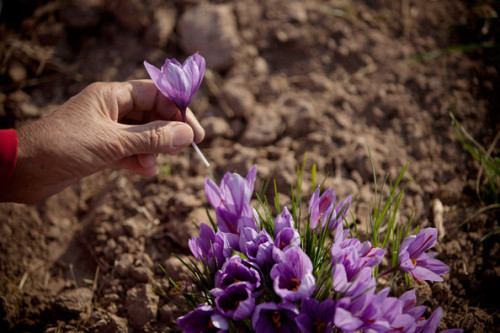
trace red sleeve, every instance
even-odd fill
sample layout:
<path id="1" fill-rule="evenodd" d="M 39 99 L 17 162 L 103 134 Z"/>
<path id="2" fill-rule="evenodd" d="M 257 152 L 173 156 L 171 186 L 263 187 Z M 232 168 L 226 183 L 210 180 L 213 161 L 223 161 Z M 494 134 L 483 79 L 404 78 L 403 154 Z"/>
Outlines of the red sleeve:
<path id="1" fill-rule="evenodd" d="M 17 134 L 16 130 L 12 129 L 6 130 L 0 130 L 0 190 L 4 190 L 10 182 L 14 172 L 16 164 L 17 158 L 17 151 L 18 145 Z"/>

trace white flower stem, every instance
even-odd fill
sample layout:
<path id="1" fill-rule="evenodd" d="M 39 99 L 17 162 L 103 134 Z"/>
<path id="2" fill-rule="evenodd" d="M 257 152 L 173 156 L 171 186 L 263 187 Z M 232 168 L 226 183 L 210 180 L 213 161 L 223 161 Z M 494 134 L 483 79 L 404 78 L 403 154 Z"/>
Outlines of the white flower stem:
<path id="1" fill-rule="evenodd" d="M 192 145 L 193 147 L 208 169 L 211 166 L 203 154 L 194 141 L 193 140 Z"/>

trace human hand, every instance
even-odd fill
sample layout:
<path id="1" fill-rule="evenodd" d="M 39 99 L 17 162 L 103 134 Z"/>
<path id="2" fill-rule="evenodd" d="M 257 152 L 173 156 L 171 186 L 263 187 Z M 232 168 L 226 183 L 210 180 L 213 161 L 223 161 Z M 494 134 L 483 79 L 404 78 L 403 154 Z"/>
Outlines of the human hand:
<path id="1" fill-rule="evenodd" d="M 59 107 L 50 115 L 18 129 L 18 156 L 16 168 L 9 188 L 0 195 L 0 200 L 28 203 L 38 202 L 76 182 L 86 176 L 107 168 L 123 168 L 143 176 L 155 176 L 159 169 L 155 164 L 155 158 L 158 153 L 178 154 L 180 149 L 203 139 L 204 130 L 189 109 L 187 115 L 188 124 L 182 122 L 182 116 L 175 104 L 161 94 L 150 79 L 117 83 L 94 83 Z"/>

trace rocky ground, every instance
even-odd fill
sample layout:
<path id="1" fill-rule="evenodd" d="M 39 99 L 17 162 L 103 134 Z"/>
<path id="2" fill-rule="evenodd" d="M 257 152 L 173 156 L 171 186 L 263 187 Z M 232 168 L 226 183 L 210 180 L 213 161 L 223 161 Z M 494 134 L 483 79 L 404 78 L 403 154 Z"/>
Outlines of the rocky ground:
<path id="1" fill-rule="evenodd" d="M 369 155 L 370 150 L 379 187 L 386 175 L 394 181 L 402 166 L 409 164 L 407 175 L 413 178 L 405 193 L 400 214 L 401 221 L 407 221 L 413 210 L 413 227 L 442 226 L 437 252 L 451 269 L 444 282 L 418 286 L 422 302 L 432 308 L 442 306 L 445 314 L 440 328 L 460 327 L 469 332 L 493 332 L 500 324 L 498 283 L 500 275 L 499 234 L 480 242 L 481 237 L 498 228 L 498 209 L 479 210 L 487 205 L 475 192 L 479 165 L 458 142 L 451 125 L 451 111 L 474 138 L 487 148 L 499 131 L 498 94 L 498 3 L 489 1 L 333 0 L 140 1 L 136 0 L 4 1 L 0 19 L 0 128 L 17 127 L 44 116 L 92 82 L 148 78 L 143 63 L 144 59 L 159 67 L 167 56 L 182 60 L 196 50 L 208 60 L 205 79 L 191 106 L 208 134 L 199 146 L 211 163 L 216 180 L 229 170 L 245 174 L 253 164 L 258 164 L 257 189 L 269 179 L 275 179 L 284 205 L 288 203 L 290 184 L 296 181 L 295 170 L 307 154 L 306 171 L 316 164 L 319 179 L 326 178 L 326 185 L 334 188 L 340 198 L 357 193 L 352 209 L 360 228 L 365 226 L 373 200 L 374 180 Z M 160 156 L 161 173 L 150 180 L 112 169 L 92 176 L 37 205 L 0 204 L 0 328 L 15 331 L 66 331 L 137 332 L 176 331 L 175 318 L 183 313 L 152 289 L 168 291 L 171 286 L 159 265 L 165 267 L 178 282 L 190 278 L 172 253 L 188 256 L 188 238 L 198 235 L 194 224 L 207 223 L 204 179 L 209 173 L 192 149 L 185 149 L 178 157 Z"/>

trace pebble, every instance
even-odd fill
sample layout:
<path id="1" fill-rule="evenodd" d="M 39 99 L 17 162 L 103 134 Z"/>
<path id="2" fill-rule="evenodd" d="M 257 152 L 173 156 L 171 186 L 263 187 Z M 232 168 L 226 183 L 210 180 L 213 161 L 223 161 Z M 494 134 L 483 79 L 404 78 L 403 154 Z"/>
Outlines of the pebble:
<path id="1" fill-rule="evenodd" d="M 236 19 L 232 11 L 232 7 L 228 5 L 223 5 L 201 4 L 185 12 L 181 17 L 178 23 L 178 29 L 181 38 L 180 42 L 183 49 L 189 54 L 198 52 L 204 56 L 208 67 L 215 70 L 222 70 L 227 69 L 234 64 L 235 53 L 240 45 L 236 23 Z"/>
<path id="2" fill-rule="evenodd" d="M 118 276 L 124 277 L 128 276 L 128 275 L 133 264 L 134 258 L 132 254 L 128 253 L 124 253 L 124 254 L 119 255 L 117 259 L 115 260 L 114 265 L 115 271 Z"/>
<path id="3" fill-rule="evenodd" d="M 222 96 L 228 105 L 237 117 L 249 118 L 253 115 L 253 111 L 255 103 L 255 99 L 251 92 L 242 85 L 235 84 L 229 80 L 224 86 L 222 90 Z"/>
<path id="4" fill-rule="evenodd" d="M 249 146 L 261 146 L 273 144 L 284 129 L 282 118 L 278 113 L 261 106 L 256 106 L 254 110 L 254 116 L 248 120 L 247 128 L 246 129 L 241 140 L 242 144 Z"/>
<path id="5" fill-rule="evenodd" d="M 204 129 L 206 134 L 205 139 L 208 140 L 212 140 L 219 137 L 224 137 L 229 138 L 233 136 L 233 131 L 228 123 L 224 118 L 220 117 L 208 117 L 201 119 L 201 123 Z"/>
<path id="6" fill-rule="evenodd" d="M 167 43 L 175 27 L 176 21 L 176 10 L 169 8 L 160 8 L 155 11 L 154 16 L 153 22 L 147 29 L 145 33 L 145 39 L 148 44 L 157 47 L 164 47 Z"/>
<path id="7" fill-rule="evenodd" d="M 73 314 L 77 314 L 86 311 L 88 306 L 89 306 L 93 296 L 91 290 L 86 288 L 76 288 L 78 289 L 69 290 L 64 292 L 57 298 L 55 303 L 56 307 L 64 312 Z"/>
<path id="8" fill-rule="evenodd" d="M 158 310 L 159 297 L 152 289 L 150 285 L 146 284 L 140 287 L 135 287 L 127 291 L 125 306 L 130 324 L 133 329 L 142 330 L 147 323 L 156 317 Z"/>

